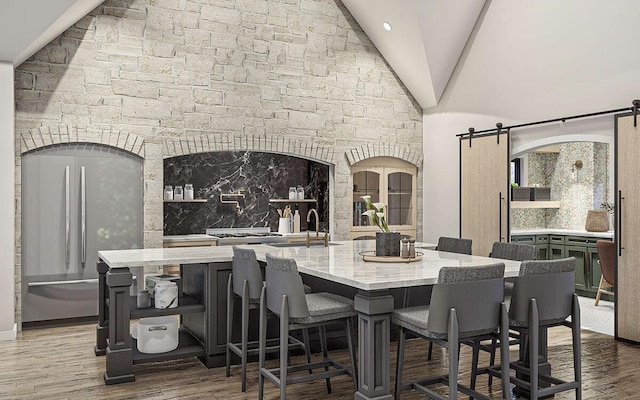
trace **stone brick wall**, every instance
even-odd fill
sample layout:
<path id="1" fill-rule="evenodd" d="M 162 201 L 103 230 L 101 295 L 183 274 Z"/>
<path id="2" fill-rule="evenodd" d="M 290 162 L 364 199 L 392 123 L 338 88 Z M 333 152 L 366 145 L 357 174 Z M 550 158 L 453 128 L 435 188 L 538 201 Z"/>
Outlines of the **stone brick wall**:
<path id="1" fill-rule="evenodd" d="M 129 132 L 145 140 L 145 245 L 159 245 L 162 233 L 162 160 L 165 141 L 213 134 L 254 135 L 274 135 L 333 149 L 335 178 L 333 195 L 335 238 L 347 239 L 351 221 L 351 179 L 347 152 L 373 142 L 410 148 L 422 155 L 422 111 L 414 100 L 339 0 L 108 0 L 17 68 L 15 73 L 16 127 L 18 137 L 36 128 L 64 125 Z M 422 204 L 422 172 L 418 176 L 418 204 Z M 418 207 L 418 221 L 422 221 L 422 210 Z"/>

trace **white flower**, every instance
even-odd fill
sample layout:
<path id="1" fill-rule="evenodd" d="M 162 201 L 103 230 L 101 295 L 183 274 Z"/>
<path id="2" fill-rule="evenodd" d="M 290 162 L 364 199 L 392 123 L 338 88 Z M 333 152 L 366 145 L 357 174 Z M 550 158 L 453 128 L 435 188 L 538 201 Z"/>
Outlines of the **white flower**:
<path id="1" fill-rule="evenodd" d="M 384 203 L 380 202 L 375 202 L 377 203 L 373 203 L 373 206 L 380 212 L 384 211 Z"/>
<path id="2" fill-rule="evenodd" d="M 376 215 L 376 212 L 373 210 L 368 210 L 363 212 L 363 215 L 365 215 L 370 218 L 371 218 L 371 217 Z"/>

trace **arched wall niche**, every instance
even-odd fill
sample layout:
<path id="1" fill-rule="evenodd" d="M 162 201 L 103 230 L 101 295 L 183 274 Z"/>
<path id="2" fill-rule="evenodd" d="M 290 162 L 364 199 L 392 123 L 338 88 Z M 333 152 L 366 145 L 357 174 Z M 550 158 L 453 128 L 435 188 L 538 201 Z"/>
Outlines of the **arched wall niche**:
<path id="1" fill-rule="evenodd" d="M 311 142 L 274 135 L 258 135 L 250 134 L 242 135 L 222 133 L 217 133 L 177 139 L 166 139 L 163 144 L 163 158 L 167 158 L 191 154 L 219 151 L 252 151 L 283 154 L 319 162 L 329 165 L 334 165 L 334 151 L 332 147 Z"/>

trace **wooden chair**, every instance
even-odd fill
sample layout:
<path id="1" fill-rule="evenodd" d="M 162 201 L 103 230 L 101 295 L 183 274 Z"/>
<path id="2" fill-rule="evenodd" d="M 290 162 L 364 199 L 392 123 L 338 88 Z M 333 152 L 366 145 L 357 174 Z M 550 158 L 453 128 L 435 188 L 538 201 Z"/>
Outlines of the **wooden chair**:
<path id="1" fill-rule="evenodd" d="M 615 281 L 614 265 L 615 261 L 615 243 L 612 241 L 598 240 L 596 244 L 599 261 L 602 273 L 595 301 L 595 306 L 598 306 L 600 299 L 602 293 L 612 295 L 616 295 L 612 290 L 606 290 L 614 287 Z"/>

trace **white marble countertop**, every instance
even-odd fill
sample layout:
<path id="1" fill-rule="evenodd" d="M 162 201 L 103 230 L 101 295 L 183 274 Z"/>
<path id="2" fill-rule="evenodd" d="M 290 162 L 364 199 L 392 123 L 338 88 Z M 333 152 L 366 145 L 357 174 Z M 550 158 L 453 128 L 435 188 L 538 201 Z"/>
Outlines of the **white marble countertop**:
<path id="1" fill-rule="evenodd" d="M 184 235 L 167 235 L 163 236 L 163 242 L 179 242 L 200 241 L 216 241 L 217 239 L 209 235 L 205 234 L 188 234 Z"/>
<path id="2" fill-rule="evenodd" d="M 439 269 L 444 266 L 468 266 L 489 264 L 498 261 L 492 258 L 443 252 L 418 248 L 419 252 L 423 253 L 423 260 L 409 263 L 380 263 L 363 261 L 360 252 L 367 251 L 375 251 L 375 241 L 349 241 L 331 242 L 330 247 L 316 246 L 273 247 L 265 244 L 241 246 L 253 248 L 259 260 L 264 261 L 266 253 L 295 259 L 300 272 L 367 291 L 434 284 L 437 280 Z M 112 268 L 116 268 L 170 264 L 187 264 L 217 262 L 230 262 L 232 258 L 232 246 L 220 246 L 216 247 L 203 246 L 199 247 L 138 249 L 134 250 L 108 250 L 99 252 L 99 257 Z M 517 276 L 520 262 L 505 260 L 505 277 Z M 423 243 L 415 245 L 425 247 L 433 245 Z"/>
<path id="3" fill-rule="evenodd" d="M 186 234 L 184 235 L 167 235 L 163 236 L 163 242 L 178 242 L 201 241 L 214 241 L 217 239 L 207 234 Z M 290 238 L 302 238 L 306 237 L 306 231 L 303 232 L 282 234 L 283 237 Z M 314 231 L 312 234 L 316 233 Z"/>
<path id="4" fill-rule="evenodd" d="M 600 232 L 591 232 L 584 230 L 559 229 L 557 228 L 531 228 L 529 229 L 525 229 L 511 230 L 511 235 L 541 235 L 550 234 L 570 236 L 600 237 L 605 238 L 614 238 L 614 231 Z"/>

